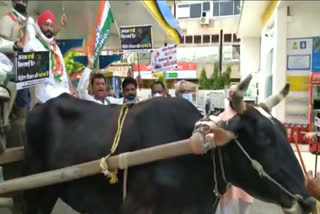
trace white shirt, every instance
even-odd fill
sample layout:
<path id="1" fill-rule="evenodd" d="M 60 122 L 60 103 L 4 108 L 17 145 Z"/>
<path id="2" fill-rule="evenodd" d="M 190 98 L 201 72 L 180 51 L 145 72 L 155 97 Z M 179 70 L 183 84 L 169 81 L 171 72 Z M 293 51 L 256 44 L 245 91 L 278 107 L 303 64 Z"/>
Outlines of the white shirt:
<path id="1" fill-rule="evenodd" d="M 64 62 L 63 57 L 60 50 L 58 46 L 57 47 L 57 52 L 59 56 L 62 63 L 63 70 L 63 74 L 61 78 L 61 82 L 56 81 L 51 71 L 51 60 L 50 60 L 49 67 L 50 72 L 49 73 L 49 77 L 44 84 L 42 84 L 35 86 L 35 91 L 36 101 L 39 103 L 44 103 L 50 99 L 57 97 L 63 93 L 67 93 L 71 94 L 71 92 L 69 86 L 68 78 Z M 24 48 L 24 52 L 41 51 L 48 51 L 35 36 L 27 42 Z M 51 56 L 51 52 L 50 51 L 50 56 Z M 52 58 L 50 57 L 48 58 L 51 59 Z"/>
<path id="2" fill-rule="evenodd" d="M 93 96 L 88 93 L 88 89 L 90 78 L 90 77 L 92 70 L 87 67 L 86 67 L 82 74 L 80 79 L 78 85 L 77 89 L 79 94 L 79 98 L 95 102 L 101 104 L 105 105 L 112 104 L 117 104 L 121 105 L 123 104 L 123 100 L 122 98 L 118 99 L 110 96 L 106 97 L 106 101 L 105 99 L 103 104 L 100 100 L 95 99 L 94 96 Z"/>

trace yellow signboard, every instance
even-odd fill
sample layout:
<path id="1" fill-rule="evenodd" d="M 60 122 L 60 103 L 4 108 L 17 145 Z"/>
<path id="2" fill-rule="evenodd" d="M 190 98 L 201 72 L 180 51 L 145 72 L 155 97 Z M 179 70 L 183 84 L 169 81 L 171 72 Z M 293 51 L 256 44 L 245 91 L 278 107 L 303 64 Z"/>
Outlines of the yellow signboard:
<path id="1" fill-rule="evenodd" d="M 290 85 L 290 91 L 294 91 L 305 92 L 309 91 L 310 77 L 308 76 L 287 76 L 287 81 Z"/>

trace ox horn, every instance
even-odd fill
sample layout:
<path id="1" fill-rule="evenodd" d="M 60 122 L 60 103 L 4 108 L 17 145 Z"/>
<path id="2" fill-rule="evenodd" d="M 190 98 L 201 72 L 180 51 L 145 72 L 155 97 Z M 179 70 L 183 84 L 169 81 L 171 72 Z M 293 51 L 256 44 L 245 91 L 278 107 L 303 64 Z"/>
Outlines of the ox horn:
<path id="1" fill-rule="evenodd" d="M 238 84 L 234 92 L 233 93 L 231 101 L 232 107 L 238 114 L 242 114 L 246 109 L 246 105 L 244 101 L 243 100 L 245 94 L 248 88 L 250 82 L 252 78 L 252 75 L 250 74 L 243 80 Z"/>
<path id="2" fill-rule="evenodd" d="M 286 84 L 285 86 L 278 94 L 274 95 L 271 96 L 266 99 L 264 103 L 270 111 L 274 106 L 275 106 L 281 102 L 288 94 L 290 89 L 290 84 Z"/>

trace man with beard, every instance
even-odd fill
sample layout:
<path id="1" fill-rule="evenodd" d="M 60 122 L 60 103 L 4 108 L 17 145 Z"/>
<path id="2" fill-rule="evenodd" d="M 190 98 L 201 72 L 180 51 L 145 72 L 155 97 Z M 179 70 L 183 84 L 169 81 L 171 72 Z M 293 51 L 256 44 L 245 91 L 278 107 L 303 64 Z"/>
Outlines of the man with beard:
<path id="1" fill-rule="evenodd" d="M 0 37 L 15 42 L 16 46 L 22 49 L 29 40 L 34 38 L 36 34 L 34 29 L 35 23 L 33 18 L 28 16 L 27 9 L 28 4 L 28 0 L 12 0 L 12 6 L 13 8 L 11 12 L 4 16 L 0 20 Z M 13 110 L 13 114 L 18 118 L 24 117 L 26 113 L 30 107 L 31 101 L 31 95 L 29 89 L 22 89 L 17 92 L 15 103 Z M 55 34 L 57 34 L 66 23 L 66 15 L 62 15 L 60 22 L 61 21 L 60 25 L 55 28 Z M 14 56 L 9 54 L 8 55 L 11 60 L 14 60 Z"/>
<path id="2" fill-rule="evenodd" d="M 49 79 L 43 84 L 35 86 L 35 94 L 37 103 L 44 103 L 50 99 L 58 96 L 64 93 L 68 93 L 77 96 L 77 92 L 74 89 L 70 80 L 67 74 L 62 54 L 55 40 L 54 35 L 56 24 L 55 17 L 53 13 L 49 11 L 45 11 L 38 17 L 37 24 L 35 27 L 36 32 L 36 36 L 33 40 L 28 41 L 24 48 L 24 52 L 41 51 L 50 51 L 50 66 Z"/>
<path id="3" fill-rule="evenodd" d="M 137 98 L 137 83 L 135 79 L 131 77 L 126 77 L 122 83 L 123 97 L 120 103 L 134 103 L 140 101 Z"/>

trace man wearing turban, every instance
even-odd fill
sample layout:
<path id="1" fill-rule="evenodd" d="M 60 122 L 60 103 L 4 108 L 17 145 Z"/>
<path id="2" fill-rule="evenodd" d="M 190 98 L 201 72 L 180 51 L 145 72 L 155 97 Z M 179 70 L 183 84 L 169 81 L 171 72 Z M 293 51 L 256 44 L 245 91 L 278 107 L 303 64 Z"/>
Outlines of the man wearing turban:
<path id="1" fill-rule="evenodd" d="M 63 57 L 54 37 L 55 25 L 56 21 L 53 13 L 49 11 L 45 11 L 39 16 L 37 21 L 37 25 L 35 25 L 36 34 L 36 38 L 28 41 L 24 48 L 24 52 L 35 51 L 49 51 L 50 53 L 49 60 L 50 58 L 49 79 L 45 83 L 35 86 L 35 94 L 37 103 L 44 103 L 50 99 L 57 97 L 63 93 L 67 93 L 72 94 L 76 96 L 77 94 L 76 90 L 72 86 L 70 79 L 67 74 L 64 62 Z"/>

